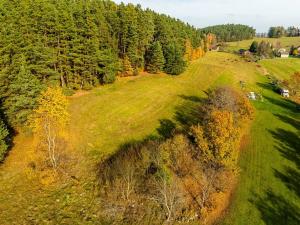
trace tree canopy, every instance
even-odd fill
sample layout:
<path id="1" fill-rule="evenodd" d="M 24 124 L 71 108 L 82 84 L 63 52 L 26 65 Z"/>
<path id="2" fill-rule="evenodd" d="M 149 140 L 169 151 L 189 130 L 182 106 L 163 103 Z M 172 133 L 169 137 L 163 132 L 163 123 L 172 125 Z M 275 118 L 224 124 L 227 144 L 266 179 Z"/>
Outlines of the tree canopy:
<path id="1" fill-rule="evenodd" d="M 255 36 L 256 31 L 255 29 L 246 25 L 236 24 L 226 24 L 222 25 L 210 26 L 203 29 L 201 29 L 201 31 L 207 34 L 208 33 L 212 33 L 216 35 L 219 42 L 242 41 L 240 40 L 251 39 Z"/>

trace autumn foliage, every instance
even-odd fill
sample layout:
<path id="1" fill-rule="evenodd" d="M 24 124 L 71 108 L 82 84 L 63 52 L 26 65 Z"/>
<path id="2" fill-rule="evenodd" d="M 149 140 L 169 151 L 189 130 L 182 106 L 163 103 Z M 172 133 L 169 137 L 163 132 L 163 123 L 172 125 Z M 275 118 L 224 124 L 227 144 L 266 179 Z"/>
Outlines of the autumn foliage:
<path id="1" fill-rule="evenodd" d="M 296 72 L 291 76 L 289 80 L 285 80 L 284 83 L 290 90 L 290 93 L 293 98 L 298 102 L 300 102 L 300 72 Z"/>
<path id="2" fill-rule="evenodd" d="M 212 221 L 210 217 L 217 208 L 220 212 L 227 204 L 221 204 L 229 194 L 230 187 L 233 182 L 237 169 L 237 161 L 239 153 L 239 144 L 245 123 L 252 118 L 253 111 L 252 107 L 244 95 L 228 87 L 222 87 L 207 92 L 208 96 L 206 100 L 196 108 L 198 112 L 196 122 L 189 128 L 189 132 L 178 128 L 164 140 L 149 140 L 139 143 L 134 143 L 124 147 L 117 153 L 99 164 L 99 184 L 101 196 L 103 200 L 103 214 L 111 223 L 123 224 L 125 220 L 127 224 L 142 224 L 153 215 L 156 220 L 151 220 L 151 224 L 199 222 L 205 223 Z"/>
<path id="3" fill-rule="evenodd" d="M 196 60 L 204 56 L 206 52 L 208 48 L 206 48 L 205 47 L 206 44 L 204 44 L 210 42 L 210 40 L 205 42 L 203 40 L 199 45 L 199 46 L 194 48 L 190 40 L 188 38 L 185 42 L 185 52 L 184 57 L 185 61 L 189 62 L 195 60 Z M 211 37 L 208 38 L 211 39 Z M 206 49 L 206 51 L 204 50 Z"/>
<path id="4" fill-rule="evenodd" d="M 67 110 L 68 104 L 68 100 L 63 94 L 61 88 L 52 88 L 48 87 L 41 95 L 38 100 L 38 106 L 36 110 L 34 110 L 33 114 L 30 119 L 30 123 L 39 146 L 42 145 L 42 149 L 46 152 L 47 161 L 49 161 L 54 169 L 56 169 L 58 165 L 58 159 L 61 141 L 65 134 L 65 128 L 67 123 L 69 119 L 69 114 Z"/>

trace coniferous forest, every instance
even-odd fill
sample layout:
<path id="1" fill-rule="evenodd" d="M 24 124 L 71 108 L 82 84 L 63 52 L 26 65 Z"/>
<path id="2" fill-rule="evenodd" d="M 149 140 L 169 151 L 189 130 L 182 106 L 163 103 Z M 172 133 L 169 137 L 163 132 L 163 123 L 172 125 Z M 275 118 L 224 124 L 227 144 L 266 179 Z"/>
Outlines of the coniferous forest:
<path id="1" fill-rule="evenodd" d="M 239 41 L 247 39 L 251 39 L 255 37 L 256 31 L 255 29 L 251 27 L 246 25 L 236 24 L 223 24 L 225 25 L 220 25 L 210 26 L 203 29 L 201 30 L 205 33 L 212 33 L 216 35 L 219 42 L 224 42 Z"/>
<path id="2" fill-rule="evenodd" d="M 207 49 L 206 36 L 195 28 L 178 20 L 165 15 L 158 14 L 150 10 L 143 10 L 140 6 L 122 4 L 118 5 L 111 1 L 95 0 L 90 1 L 74 0 L 20 0 L 0 0 L 0 52 L 2 56 L 0 60 L 0 90 L 1 106 L 4 115 L 10 126 L 19 127 L 25 124 L 28 116 L 36 104 L 36 98 L 45 87 L 51 85 L 60 85 L 66 92 L 81 89 L 87 90 L 100 84 L 114 83 L 116 76 L 127 76 L 136 75 L 143 69 L 153 73 L 164 72 L 175 75 L 184 72 L 188 60 L 194 59 L 202 56 Z"/>

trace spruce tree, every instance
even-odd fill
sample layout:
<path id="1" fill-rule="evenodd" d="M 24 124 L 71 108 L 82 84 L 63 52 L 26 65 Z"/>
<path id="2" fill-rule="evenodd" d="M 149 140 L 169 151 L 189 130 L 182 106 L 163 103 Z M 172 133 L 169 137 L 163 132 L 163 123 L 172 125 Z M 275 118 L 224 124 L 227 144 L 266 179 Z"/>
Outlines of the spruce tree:
<path id="1" fill-rule="evenodd" d="M 146 70 L 151 73 L 157 73 L 163 70 L 165 62 L 162 47 L 159 41 L 157 41 L 153 43 L 150 48 L 147 52 L 146 59 Z"/>
<path id="2" fill-rule="evenodd" d="M 43 87 L 39 80 L 29 71 L 27 67 L 25 57 L 21 56 L 15 60 L 13 64 L 15 69 L 10 76 L 11 80 L 4 98 L 3 99 L 3 108 L 8 119 L 10 124 L 13 126 L 17 126 L 24 125 L 28 117 L 31 113 L 34 108 L 35 108 L 37 99 Z M 15 73 L 18 75 L 14 76 L 14 74 Z"/>
<path id="3" fill-rule="evenodd" d="M 169 74 L 174 75 L 178 75 L 185 71 L 186 65 L 186 61 L 184 61 L 183 54 L 183 52 L 180 47 L 177 43 L 172 43 L 167 46 L 164 56 L 165 54 L 165 59 L 166 61 L 164 71 Z"/>
<path id="4" fill-rule="evenodd" d="M 257 53 L 258 47 L 258 42 L 257 41 L 253 41 L 251 45 L 249 50 L 251 51 L 249 52 L 256 53 Z"/>

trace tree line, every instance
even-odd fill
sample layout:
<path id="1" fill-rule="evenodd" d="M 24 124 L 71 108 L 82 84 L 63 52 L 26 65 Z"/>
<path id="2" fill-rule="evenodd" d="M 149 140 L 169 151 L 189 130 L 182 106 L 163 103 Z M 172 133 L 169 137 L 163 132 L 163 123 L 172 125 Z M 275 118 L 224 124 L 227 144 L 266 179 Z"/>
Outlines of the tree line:
<path id="1" fill-rule="evenodd" d="M 255 37 L 256 30 L 250 26 L 238 24 L 226 24 L 222 25 L 210 26 L 200 30 L 205 33 L 212 33 L 216 35 L 217 37 L 218 42 L 224 42 L 239 41 L 249 39 L 253 39 L 251 38 Z"/>
<path id="2" fill-rule="evenodd" d="M 253 55 L 258 56 L 261 58 L 268 58 L 281 57 L 281 54 L 286 53 L 284 54 L 288 53 L 291 56 L 297 57 L 300 53 L 299 51 L 298 53 L 298 48 L 293 45 L 291 46 L 289 51 L 282 47 L 281 43 L 278 40 L 275 44 L 264 40 L 260 42 L 254 40 L 250 46 L 249 50 Z"/>
<path id="3" fill-rule="evenodd" d="M 102 207 L 102 215 L 109 224 L 143 224 L 150 220 L 152 224 L 162 224 L 166 222 L 172 224 L 188 223 L 195 224 L 200 221 L 206 221 L 211 213 L 225 201 L 224 197 L 229 191 L 237 171 L 237 163 L 239 152 L 239 144 L 245 123 L 252 118 L 253 109 L 247 98 L 241 93 L 229 87 L 220 87 L 207 92 L 208 96 L 203 102 L 195 107 L 195 115 L 183 116 L 185 120 L 180 127 L 173 122 L 167 120 L 161 121 L 161 126 L 158 130 L 162 137 L 161 139 L 152 139 L 139 143 L 134 143 L 126 145 L 115 154 L 100 163 L 99 168 L 99 191 Z"/>
<path id="4" fill-rule="evenodd" d="M 209 34 L 205 34 L 190 25 L 166 15 L 159 14 L 149 9 L 143 10 L 140 5 L 126 4 L 117 4 L 108 0 L 63 0 L 59 1 L 47 0 L 0 0 L 0 107 L 3 113 L 5 126 L 1 123 L 1 127 L 23 127 L 32 111 L 36 108 L 38 95 L 49 86 L 60 86 L 66 94 L 79 89 L 89 89 L 101 84 L 113 83 L 117 76 L 129 76 L 136 75 L 142 70 L 154 73 L 164 72 L 174 75 L 182 73 L 186 68 L 188 61 L 196 59 L 203 56 L 209 47 L 211 39 Z M 5 139 L 1 137 L 1 142 Z"/>
<path id="5" fill-rule="evenodd" d="M 300 35 L 300 31 L 299 27 L 291 26 L 286 29 L 282 26 L 276 26 L 274 27 L 270 27 L 268 33 L 268 37 L 273 38 L 278 38 L 286 36 L 289 37 L 299 37 Z"/>

